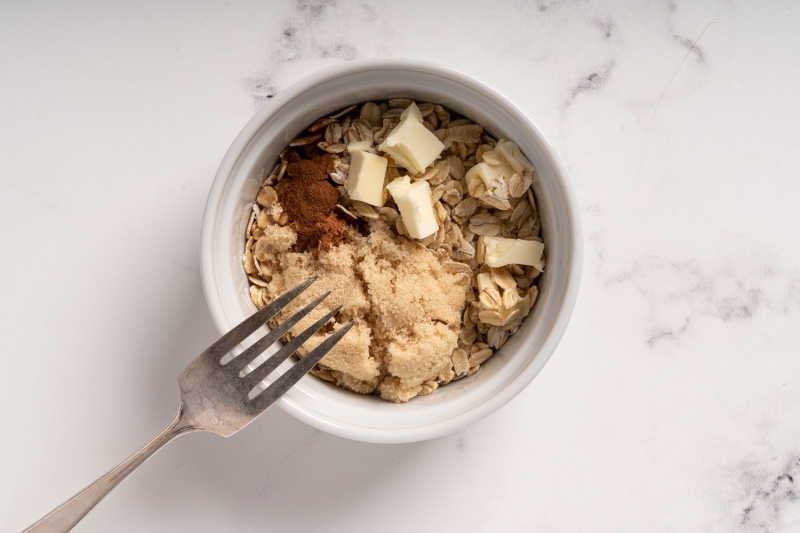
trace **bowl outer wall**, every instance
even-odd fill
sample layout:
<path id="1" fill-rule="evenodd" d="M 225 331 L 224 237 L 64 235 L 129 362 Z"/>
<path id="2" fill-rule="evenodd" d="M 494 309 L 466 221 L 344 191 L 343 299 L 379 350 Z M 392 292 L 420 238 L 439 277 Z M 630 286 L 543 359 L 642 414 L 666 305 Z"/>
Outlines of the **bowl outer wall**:
<path id="1" fill-rule="evenodd" d="M 493 412 L 519 393 L 539 372 L 551 355 L 565 330 L 577 297 L 582 265 L 582 238 L 578 205 L 565 166 L 543 134 L 521 110 L 495 90 L 460 72 L 425 62 L 396 59 L 372 59 L 347 62 L 315 73 L 289 87 L 266 105 L 247 123 L 224 157 L 211 188 L 204 216 L 201 240 L 201 270 L 204 290 L 213 321 L 221 332 L 227 331 L 245 315 L 232 320 L 223 304 L 225 297 L 218 279 L 219 271 L 230 268 L 215 257 L 216 237 L 221 218 L 233 216 L 224 210 L 231 183 L 249 150 L 253 152 L 252 144 L 266 124 L 314 88 L 330 82 L 343 82 L 349 78 L 360 79 L 353 91 L 353 102 L 369 99 L 361 97 L 371 90 L 369 81 L 373 73 L 391 71 L 397 78 L 398 94 L 411 94 L 403 88 L 403 78 L 418 75 L 441 78 L 441 83 L 455 84 L 486 99 L 487 103 L 510 116 L 523 128 L 538 156 L 532 158 L 538 169 L 548 175 L 547 184 L 562 197 L 558 209 L 563 211 L 557 241 L 549 256 L 545 275 L 556 266 L 551 257 L 553 251 L 560 245 L 561 291 L 547 302 L 543 302 L 544 290 L 525 326 L 488 363 L 480 373 L 460 381 L 460 391 L 452 383 L 434 394 L 397 407 L 373 398 L 369 399 L 332 387 L 308 376 L 278 402 L 283 409 L 312 426 L 343 437 L 370 442 L 408 442 L 429 439 L 453 432 Z M 503 380 L 503 387 L 484 390 L 478 402 L 465 411 L 455 407 L 439 410 L 445 415 L 433 420 L 425 414 L 442 406 L 432 407 L 431 397 L 438 396 L 439 403 L 457 404 L 466 387 L 477 387 L 474 383 L 482 373 Z M 342 401 L 341 393 L 362 404 L 348 405 L 350 420 L 343 420 L 308 405 L 325 400 L 319 396 L 331 395 Z M 539 322 L 549 320 L 550 327 L 535 339 L 523 338 L 524 329 L 532 319 Z M 410 412 L 402 426 L 382 421 L 393 417 L 385 408 L 403 409 Z M 527 353 L 527 362 L 511 375 L 502 376 L 503 362 L 519 363 L 520 352 Z M 303 118 L 294 132 L 286 131 L 284 145 L 321 114 Z M 241 187 L 251 186 L 250 197 L 254 198 L 258 183 L 252 178 Z M 524 346 L 535 342 L 540 343 L 534 354 Z M 464 113 L 472 118 L 483 111 L 474 108 Z M 455 100 L 444 104 L 457 109 L 459 102 Z M 541 191 L 537 190 L 537 200 L 542 208 Z M 523 146 L 517 135 L 513 139 Z M 544 238 L 549 247 L 551 239 Z"/>

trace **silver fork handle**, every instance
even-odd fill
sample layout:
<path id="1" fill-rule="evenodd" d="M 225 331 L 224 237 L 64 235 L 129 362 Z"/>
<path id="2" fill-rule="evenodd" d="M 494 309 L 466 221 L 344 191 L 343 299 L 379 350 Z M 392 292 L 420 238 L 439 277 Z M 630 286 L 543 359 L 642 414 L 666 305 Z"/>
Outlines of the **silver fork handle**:
<path id="1" fill-rule="evenodd" d="M 173 422 L 162 432 L 125 461 L 27 529 L 22 533 L 61 533 L 70 531 L 76 524 L 131 473 L 163 446 L 178 436 L 197 430 L 185 423 L 182 417 L 183 411 L 182 405 Z"/>

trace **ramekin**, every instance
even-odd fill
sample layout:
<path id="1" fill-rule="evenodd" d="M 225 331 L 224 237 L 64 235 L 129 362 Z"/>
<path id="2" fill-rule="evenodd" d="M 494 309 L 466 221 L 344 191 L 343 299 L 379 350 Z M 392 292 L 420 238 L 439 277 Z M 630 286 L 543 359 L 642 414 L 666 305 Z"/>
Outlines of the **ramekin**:
<path id="1" fill-rule="evenodd" d="M 368 59 L 343 63 L 317 72 L 292 85 L 263 106 L 237 136 L 222 161 L 211 188 L 204 215 L 201 239 L 202 280 L 209 311 L 218 330 L 225 333 L 256 310 L 249 296 L 248 281 L 242 267 L 243 237 L 251 206 L 263 179 L 289 141 L 319 118 L 355 103 L 399 97 L 439 103 L 483 125 L 493 137 L 513 140 L 536 167 L 538 176 L 533 186 L 541 219 L 542 235 L 546 245 L 547 266 L 539 281 L 539 298 L 520 330 L 474 375 L 445 385 L 432 393 L 403 404 L 390 403 L 373 396 L 359 395 L 307 375 L 279 401 L 280 408 L 320 430 L 355 440 L 380 443 L 400 443 L 430 439 L 454 432 L 492 413 L 515 397 L 541 370 L 555 350 L 567 326 L 577 297 L 582 267 L 582 237 L 578 203 L 565 166 L 543 133 L 521 109 L 488 85 L 455 70 L 422 61 L 403 59 Z M 292 364 L 286 361 L 275 374 L 284 372 Z"/>

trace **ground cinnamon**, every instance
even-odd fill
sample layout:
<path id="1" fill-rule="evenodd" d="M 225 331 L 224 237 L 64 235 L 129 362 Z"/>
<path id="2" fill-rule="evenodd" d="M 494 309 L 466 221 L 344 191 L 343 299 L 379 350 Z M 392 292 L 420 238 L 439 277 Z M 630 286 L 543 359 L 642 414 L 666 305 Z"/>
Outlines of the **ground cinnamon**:
<path id="1" fill-rule="evenodd" d="M 285 155 L 287 166 L 286 175 L 275 187 L 279 201 L 289 218 L 289 223 L 298 236 L 294 249 L 301 252 L 312 249 L 327 249 L 347 241 L 349 233 L 346 223 L 336 212 L 336 205 L 339 199 L 339 193 L 329 178 L 329 174 L 333 172 L 336 156 L 322 152 L 318 154 L 306 148 L 302 157 L 298 152 L 292 151 Z"/>

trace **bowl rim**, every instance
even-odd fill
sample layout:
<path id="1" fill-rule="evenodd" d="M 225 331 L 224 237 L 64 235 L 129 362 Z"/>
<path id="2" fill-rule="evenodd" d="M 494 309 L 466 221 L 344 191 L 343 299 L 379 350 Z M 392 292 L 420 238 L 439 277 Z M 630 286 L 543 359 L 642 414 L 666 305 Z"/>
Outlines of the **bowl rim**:
<path id="1" fill-rule="evenodd" d="M 427 61 L 401 58 L 372 58 L 344 62 L 321 69 L 292 84 L 259 109 L 238 134 L 222 159 L 211 186 L 203 215 L 200 245 L 201 280 L 208 308 L 215 326 L 220 332 L 225 331 L 227 323 L 214 275 L 214 231 L 222 197 L 233 170 L 252 139 L 265 123 L 279 110 L 317 84 L 340 77 L 377 69 L 420 72 L 446 78 L 466 86 L 484 95 L 513 115 L 525 125 L 548 158 L 563 194 L 571 234 L 570 260 L 564 295 L 548 337 L 553 340 L 553 349 L 537 354 L 538 364 L 529 364 L 506 386 L 481 405 L 447 419 L 415 427 L 393 428 L 381 428 L 362 426 L 334 419 L 281 397 L 277 403 L 282 409 L 311 426 L 339 436 L 365 442 L 392 443 L 412 442 L 434 438 L 454 432 L 492 413 L 510 401 L 532 381 L 552 355 L 566 330 L 577 299 L 583 267 L 583 239 L 578 200 L 565 165 L 548 139 L 524 111 L 494 88 L 462 72 Z"/>

